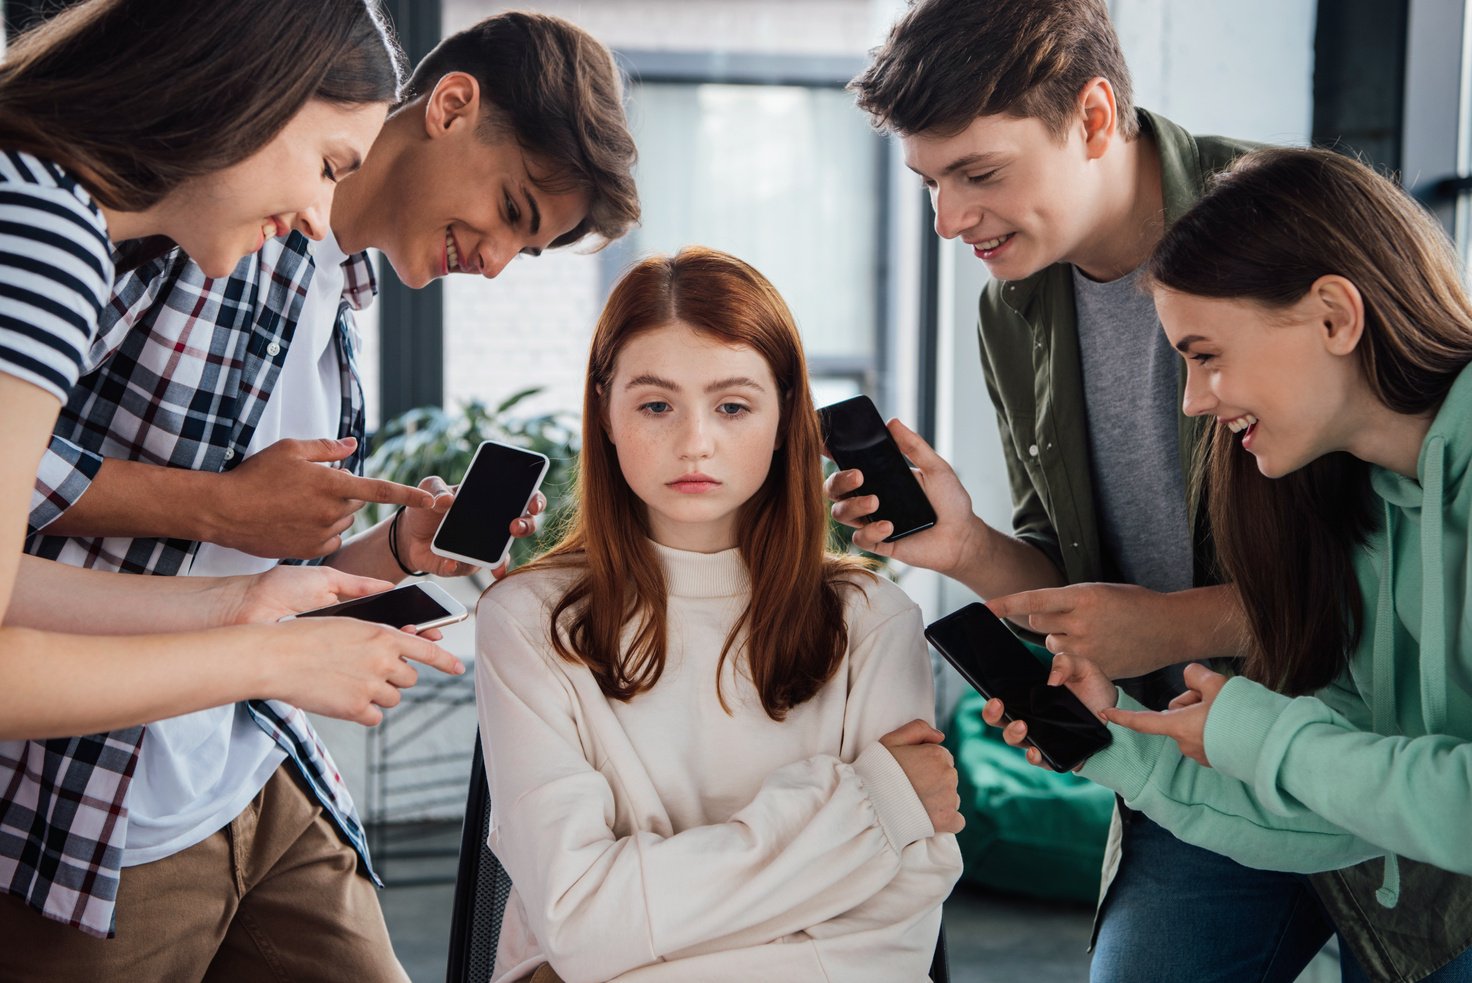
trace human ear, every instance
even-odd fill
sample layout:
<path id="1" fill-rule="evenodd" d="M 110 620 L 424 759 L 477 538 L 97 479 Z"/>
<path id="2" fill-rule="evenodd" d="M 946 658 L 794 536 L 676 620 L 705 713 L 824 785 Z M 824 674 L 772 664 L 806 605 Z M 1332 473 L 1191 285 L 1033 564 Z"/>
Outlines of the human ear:
<path id="1" fill-rule="evenodd" d="M 1322 331 L 1326 350 L 1335 355 L 1348 355 L 1354 351 L 1362 338 L 1364 329 L 1364 308 L 1363 299 L 1357 287 L 1347 278 L 1337 275 L 1325 275 L 1314 282 L 1308 291 L 1315 308 L 1314 314 Z"/>
<path id="2" fill-rule="evenodd" d="M 1103 77 L 1096 77 L 1089 80 L 1081 89 L 1078 98 L 1078 111 L 1083 130 L 1084 146 L 1090 159 L 1097 159 L 1103 156 L 1117 134 L 1117 107 L 1111 83 Z"/>
<path id="3" fill-rule="evenodd" d="M 604 387 L 600 384 L 594 384 L 594 390 L 597 400 L 597 414 L 600 425 L 606 437 L 611 445 L 616 445 L 609 418 L 607 403 L 604 397 Z"/>
<path id="4" fill-rule="evenodd" d="M 468 125 L 474 126 L 479 117 L 479 85 L 474 76 L 464 72 L 450 72 L 443 76 L 436 84 L 427 100 L 425 110 L 425 122 L 427 135 L 432 139 L 445 135 L 461 126 Z"/>

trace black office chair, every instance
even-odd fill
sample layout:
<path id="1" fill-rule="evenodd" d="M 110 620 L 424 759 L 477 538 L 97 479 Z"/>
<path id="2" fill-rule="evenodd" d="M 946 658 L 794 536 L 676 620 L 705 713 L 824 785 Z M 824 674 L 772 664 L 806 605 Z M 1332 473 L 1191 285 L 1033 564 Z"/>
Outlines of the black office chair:
<path id="1" fill-rule="evenodd" d="M 447 983 L 487 983 L 493 970 L 495 953 L 511 885 L 510 877 L 487 844 L 491 806 L 480 741 L 477 733 L 462 834 L 454 897 L 447 965 Z M 929 974 L 933 983 L 950 983 L 944 932 L 942 927 Z"/>

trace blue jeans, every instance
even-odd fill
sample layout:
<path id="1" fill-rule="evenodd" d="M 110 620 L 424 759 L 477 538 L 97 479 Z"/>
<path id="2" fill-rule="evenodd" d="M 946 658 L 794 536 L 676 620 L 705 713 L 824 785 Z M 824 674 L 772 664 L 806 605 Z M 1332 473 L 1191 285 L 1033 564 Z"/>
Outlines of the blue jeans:
<path id="1" fill-rule="evenodd" d="M 1123 859 L 1100 916 L 1091 969 L 1091 983 L 1292 983 L 1335 931 L 1306 876 L 1249 868 L 1226 857 L 1183 842 L 1139 812 L 1125 816 Z M 1472 954 L 1470 950 L 1426 979 L 1426 983 L 1472 983 Z M 1344 983 L 1367 983 L 1368 977 L 1342 945 L 1341 973 Z"/>

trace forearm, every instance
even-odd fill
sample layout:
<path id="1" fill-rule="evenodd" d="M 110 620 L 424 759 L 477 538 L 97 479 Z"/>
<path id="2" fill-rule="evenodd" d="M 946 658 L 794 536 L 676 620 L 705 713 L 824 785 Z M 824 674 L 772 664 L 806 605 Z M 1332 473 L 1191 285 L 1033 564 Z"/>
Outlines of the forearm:
<path id="1" fill-rule="evenodd" d="M 22 556 L 10 607 L 2 619 L 5 626 L 85 635 L 153 633 L 204 629 L 225 624 L 231 593 L 239 595 L 239 577 L 156 577 L 80 569 L 32 556 Z"/>
<path id="2" fill-rule="evenodd" d="M 1169 617 L 1160 624 L 1163 635 L 1171 640 L 1170 649 L 1178 654 L 1171 664 L 1188 661 L 1203 661 L 1218 658 L 1240 659 L 1246 656 L 1250 643 L 1250 633 L 1236 588 L 1230 585 L 1217 585 L 1186 590 L 1163 595 L 1169 602 Z"/>
<path id="3" fill-rule="evenodd" d="M 260 627 L 246 627 L 162 635 L 92 636 L 44 632 L 8 625 L 0 628 L 0 670 L 4 677 L 0 690 L 0 740 L 41 739 L 103 732 L 141 724 L 254 697 L 268 697 Z"/>
<path id="4" fill-rule="evenodd" d="M 375 578 L 395 583 L 404 579 L 406 575 L 404 571 L 394 559 L 389 548 L 389 540 L 392 518 L 388 518 L 346 541 L 337 551 L 325 559 L 324 563 L 346 573 Z M 401 557 L 405 557 L 402 538 L 399 542 Z"/>
<path id="5" fill-rule="evenodd" d="M 1022 539 L 1007 535 L 987 525 L 979 519 L 973 519 L 968 539 L 974 544 L 965 551 L 963 563 L 955 570 L 944 572 L 984 599 L 1035 589 L 1062 586 L 1066 583 L 1063 574 L 1054 563 L 1041 549 Z"/>
<path id="6" fill-rule="evenodd" d="M 110 458 L 106 459 L 85 493 L 73 505 L 45 527 L 48 535 L 71 537 L 165 537 L 196 541 L 216 541 L 224 518 L 216 507 L 221 475 Z"/>

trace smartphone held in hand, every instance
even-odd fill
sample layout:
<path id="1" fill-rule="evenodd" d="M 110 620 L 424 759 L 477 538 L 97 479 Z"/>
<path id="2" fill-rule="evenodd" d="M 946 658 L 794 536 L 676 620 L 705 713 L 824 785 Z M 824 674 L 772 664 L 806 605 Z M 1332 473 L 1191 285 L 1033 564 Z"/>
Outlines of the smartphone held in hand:
<path id="1" fill-rule="evenodd" d="M 505 561 L 513 538 L 510 529 L 511 523 L 523 514 L 536 493 L 548 467 L 548 459 L 542 454 L 498 442 L 486 441 L 479 446 L 460 484 L 453 503 L 443 518 L 431 542 L 431 549 L 436 555 L 492 569 Z"/>
<path id="2" fill-rule="evenodd" d="M 1029 742 L 1038 749 L 1045 762 L 1056 771 L 1069 771 L 1112 742 L 1107 727 L 1064 686 L 1048 686 L 1049 667 L 1033 655 L 996 615 L 981 603 L 972 603 L 926 627 L 925 636 L 944 658 L 984 697 L 1001 699 L 1005 707 L 1004 720 L 1024 720 Z"/>
<path id="3" fill-rule="evenodd" d="M 467 609 L 436 584 L 425 582 L 416 582 L 379 593 L 304 612 L 280 620 L 285 621 L 295 618 L 322 617 L 348 617 L 382 624 L 396 628 L 411 626 L 421 631 L 444 626 L 464 620 L 468 615 Z"/>
<path id="4" fill-rule="evenodd" d="M 818 409 L 823 437 L 829 454 L 841 470 L 858 469 L 863 475 L 863 484 L 849 496 L 876 495 L 879 507 L 865 519 L 869 522 L 884 520 L 893 523 L 893 532 L 884 541 L 891 542 L 935 525 L 936 516 L 918 481 L 871 400 L 861 395 Z"/>

